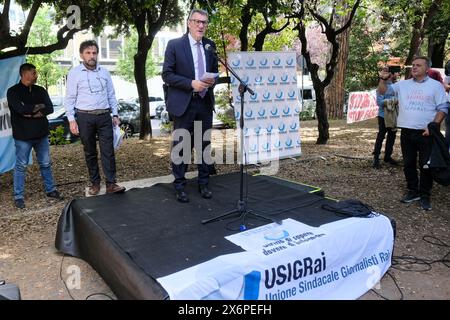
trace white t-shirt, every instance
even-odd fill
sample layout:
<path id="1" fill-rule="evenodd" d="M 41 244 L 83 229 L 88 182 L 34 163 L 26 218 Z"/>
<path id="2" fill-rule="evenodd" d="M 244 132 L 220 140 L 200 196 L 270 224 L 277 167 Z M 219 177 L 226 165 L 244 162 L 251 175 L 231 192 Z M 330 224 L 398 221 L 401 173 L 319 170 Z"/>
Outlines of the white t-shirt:
<path id="1" fill-rule="evenodd" d="M 441 83 L 433 79 L 426 77 L 423 81 L 418 82 L 413 79 L 403 80 L 393 84 L 389 90 L 393 90 L 398 95 L 399 105 L 399 112 L 397 120 L 397 126 L 401 128 L 418 129 L 416 130 L 426 129 L 428 124 L 434 120 L 435 116 L 438 111 L 448 112 L 447 99 L 444 88 Z"/>

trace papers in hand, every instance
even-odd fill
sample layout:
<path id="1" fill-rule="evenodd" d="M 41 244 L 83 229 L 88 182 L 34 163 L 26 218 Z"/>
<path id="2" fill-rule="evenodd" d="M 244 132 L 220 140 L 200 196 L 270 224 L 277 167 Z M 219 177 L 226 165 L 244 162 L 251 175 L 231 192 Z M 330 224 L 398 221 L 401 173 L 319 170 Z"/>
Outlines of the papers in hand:
<path id="1" fill-rule="evenodd" d="M 217 73 L 205 72 L 200 79 L 201 81 L 205 81 L 209 79 L 213 79 L 218 77 L 220 75 Z"/>

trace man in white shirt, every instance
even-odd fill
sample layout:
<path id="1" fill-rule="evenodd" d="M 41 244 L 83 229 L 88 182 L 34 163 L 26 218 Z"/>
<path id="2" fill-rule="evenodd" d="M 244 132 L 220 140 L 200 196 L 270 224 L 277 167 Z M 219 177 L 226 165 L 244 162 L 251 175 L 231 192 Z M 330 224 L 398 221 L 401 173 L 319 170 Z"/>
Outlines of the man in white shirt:
<path id="1" fill-rule="evenodd" d="M 430 171 L 423 167 L 429 159 L 431 151 L 431 140 L 429 135 L 428 126 L 429 122 L 435 122 L 439 124 L 443 121 L 448 111 L 447 101 L 444 89 L 441 83 L 428 77 L 427 72 L 431 65 L 430 60 L 426 57 L 421 56 L 414 59 L 412 63 L 412 78 L 407 80 L 403 80 L 394 84 L 388 88 L 386 84 L 389 74 L 384 71 L 380 71 L 380 79 L 378 87 L 378 91 L 382 94 L 391 91 L 398 95 L 399 105 L 399 112 L 397 121 L 397 125 L 401 129 L 401 146 L 404 163 L 404 172 L 407 183 L 408 192 L 400 201 L 404 203 L 409 203 L 415 201 L 420 200 L 421 207 L 425 210 L 431 210 L 431 203 L 430 199 L 433 180 Z M 419 158 L 420 182 L 418 177 L 416 165 L 417 159 L 417 154 Z"/>
<path id="2" fill-rule="evenodd" d="M 68 73 L 65 103 L 66 112 L 70 125 L 70 131 L 75 135 L 79 135 L 83 144 L 86 162 L 90 177 L 91 185 L 88 191 L 90 195 L 97 195 L 100 190 L 100 179 L 96 145 L 98 136 L 103 171 L 106 179 L 106 193 L 119 193 L 124 192 L 125 188 L 116 184 L 116 168 L 113 144 L 113 127 L 120 124 L 115 93 L 110 74 L 106 69 L 97 65 L 98 49 L 97 43 L 92 40 L 81 42 L 79 53 L 83 62 Z"/>

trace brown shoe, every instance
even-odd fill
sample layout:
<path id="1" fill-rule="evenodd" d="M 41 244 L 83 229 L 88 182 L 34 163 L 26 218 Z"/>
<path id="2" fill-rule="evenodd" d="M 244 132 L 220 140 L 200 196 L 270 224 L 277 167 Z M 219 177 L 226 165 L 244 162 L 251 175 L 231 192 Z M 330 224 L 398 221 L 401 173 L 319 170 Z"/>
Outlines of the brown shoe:
<path id="1" fill-rule="evenodd" d="M 122 186 L 120 186 L 114 183 L 110 184 L 107 184 L 106 189 L 106 193 L 121 193 L 125 192 L 126 188 Z"/>
<path id="2" fill-rule="evenodd" d="M 100 184 L 92 184 L 89 188 L 88 193 L 93 196 L 98 195 L 98 194 L 100 190 Z"/>

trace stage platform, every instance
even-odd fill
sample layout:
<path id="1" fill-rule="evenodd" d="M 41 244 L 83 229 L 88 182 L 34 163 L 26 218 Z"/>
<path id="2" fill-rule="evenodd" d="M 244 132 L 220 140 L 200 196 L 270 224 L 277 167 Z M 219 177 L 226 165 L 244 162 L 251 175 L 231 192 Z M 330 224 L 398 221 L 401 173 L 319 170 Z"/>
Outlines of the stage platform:
<path id="1" fill-rule="evenodd" d="M 59 220 L 55 243 L 56 248 L 63 253 L 85 260 L 98 272 L 119 299 L 176 299 L 180 297 L 171 289 L 164 288 L 160 283 L 170 283 L 170 276 L 209 262 L 217 258 L 245 254 L 249 251 L 224 237 L 240 234 L 240 227 L 244 222 L 249 230 L 269 224 L 269 221 L 248 215 L 243 219 L 237 216 L 202 225 L 202 220 L 211 218 L 236 208 L 239 197 L 239 187 L 240 175 L 236 173 L 211 177 L 210 186 L 214 198 L 207 200 L 200 197 L 195 179 L 189 181 L 186 188 L 191 200 L 186 204 L 176 202 L 172 184 L 166 183 L 157 184 L 148 188 L 132 189 L 122 194 L 111 194 L 88 198 L 76 199 L 66 205 Z M 353 219 L 366 223 L 371 222 L 365 218 L 349 218 L 323 209 L 323 205 L 336 203 L 332 200 L 325 198 L 322 189 L 267 176 L 246 176 L 246 186 L 248 186 L 248 208 L 256 213 L 263 214 L 278 220 L 290 218 L 315 231 L 322 226 L 337 226 L 325 231 L 324 241 L 336 242 L 330 235 L 336 231 L 336 236 L 342 237 L 339 232 L 349 233 L 343 226 L 350 225 Z M 381 238 L 385 237 L 389 248 L 394 245 L 391 224 L 380 233 Z M 364 241 L 380 242 L 377 236 Z M 305 255 L 305 247 L 299 246 L 301 256 Z M 260 300 L 262 296 L 251 294 L 250 298 Z M 349 222 L 342 224 L 333 224 L 344 220 Z M 368 246 L 364 242 L 360 246 Z"/>

